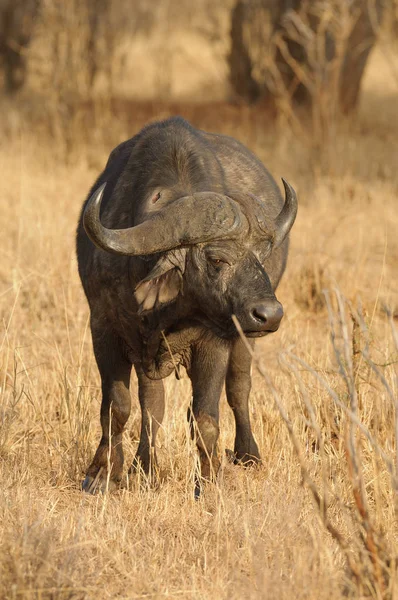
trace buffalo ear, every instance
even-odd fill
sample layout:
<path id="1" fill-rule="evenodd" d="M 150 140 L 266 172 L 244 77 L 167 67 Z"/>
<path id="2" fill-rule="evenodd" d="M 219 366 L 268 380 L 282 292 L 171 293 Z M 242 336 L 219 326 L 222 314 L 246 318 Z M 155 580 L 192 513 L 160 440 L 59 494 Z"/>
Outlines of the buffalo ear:
<path id="1" fill-rule="evenodd" d="M 182 287 L 182 277 L 181 273 L 178 269 L 174 268 L 162 274 L 151 279 L 147 278 L 139 283 L 135 290 L 135 297 L 139 306 L 139 312 L 148 311 L 152 310 L 172 301 L 177 297 Z"/>
<path id="2" fill-rule="evenodd" d="M 135 289 L 135 295 L 138 305 L 138 313 L 149 311 L 171 302 L 176 299 L 182 288 L 182 275 L 185 269 L 186 249 L 179 249 L 169 252 L 161 257 L 156 264 L 147 277 L 140 282 Z"/>

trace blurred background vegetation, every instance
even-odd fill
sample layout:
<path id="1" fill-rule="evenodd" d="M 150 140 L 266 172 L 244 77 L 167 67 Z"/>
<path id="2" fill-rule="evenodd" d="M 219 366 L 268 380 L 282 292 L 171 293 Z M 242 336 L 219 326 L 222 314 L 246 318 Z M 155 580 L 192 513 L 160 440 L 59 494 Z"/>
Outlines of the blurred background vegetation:
<path id="1" fill-rule="evenodd" d="M 258 114 L 270 121 L 282 119 L 317 150 L 332 136 L 343 115 L 354 115 L 360 99 L 361 84 L 370 54 L 378 44 L 387 58 L 398 32 L 398 0 L 266 0 L 198 0 L 194 2 L 170 0 L 0 0 L 0 54 L 4 93 L 13 100 L 7 105 L 14 110 L 17 95 L 19 110 L 30 123 L 47 123 L 52 134 L 63 140 L 68 153 L 85 131 L 104 126 L 110 118 L 131 116 L 132 103 L 138 103 L 137 109 L 164 116 L 158 104 L 174 104 L 169 111 L 180 112 L 178 103 L 204 105 L 214 111 L 214 106 L 225 103 L 235 107 L 255 107 Z M 391 77 L 398 78 L 392 62 Z"/>

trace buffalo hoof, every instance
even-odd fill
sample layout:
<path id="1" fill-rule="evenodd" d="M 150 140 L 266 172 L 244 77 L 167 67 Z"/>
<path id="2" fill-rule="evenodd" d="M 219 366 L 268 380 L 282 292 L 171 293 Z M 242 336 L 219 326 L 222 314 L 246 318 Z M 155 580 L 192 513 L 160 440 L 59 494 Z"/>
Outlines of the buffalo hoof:
<path id="1" fill-rule="evenodd" d="M 217 479 L 213 477 L 212 479 L 206 478 L 203 477 L 198 474 L 197 473 L 195 477 L 194 488 L 194 500 L 198 501 L 199 500 L 200 500 L 206 489 L 209 489 L 209 486 L 216 483 Z"/>
<path id="2" fill-rule="evenodd" d="M 202 493 L 203 487 L 203 486 L 199 480 L 197 478 L 195 482 L 194 493 L 194 498 L 197 502 L 200 498 Z"/>
<path id="3" fill-rule="evenodd" d="M 82 490 L 87 493 L 94 495 L 100 493 L 104 494 L 105 493 L 114 491 L 118 486 L 117 482 L 107 478 L 106 473 L 101 467 L 96 475 L 97 476 L 87 475 L 82 484 Z"/>
<path id="4" fill-rule="evenodd" d="M 141 486 L 154 489 L 158 488 L 161 483 L 167 479 L 167 474 L 159 468 L 157 462 L 153 461 L 147 461 L 144 463 L 140 458 L 136 456 L 128 472 L 129 477 L 138 476 L 138 479 Z"/>
<path id="5" fill-rule="evenodd" d="M 261 463 L 261 459 L 259 454 L 240 453 L 236 451 L 234 453 L 231 449 L 226 449 L 225 452 L 228 460 L 232 463 L 236 465 L 247 467 L 252 467 L 257 465 Z"/>
<path id="6" fill-rule="evenodd" d="M 200 468 L 196 474 L 195 479 L 194 496 L 195 500 L 199 500 L 203 491 L 208 484 L 216 483 L 221 464 L 218 456 L 214 455 L 210 457 L 199 449 L 200 463 Z"/>

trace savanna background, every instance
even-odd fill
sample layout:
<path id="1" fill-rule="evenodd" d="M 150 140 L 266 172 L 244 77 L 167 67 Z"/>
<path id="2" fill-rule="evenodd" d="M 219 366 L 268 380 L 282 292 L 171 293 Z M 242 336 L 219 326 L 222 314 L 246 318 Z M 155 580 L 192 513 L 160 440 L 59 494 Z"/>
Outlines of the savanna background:
<path id="1" fill-rule="evenodd" d="M 137 0 L 0 0 L 1 111 L 0 180 L 0 599 L 199 598 L 263 599 L 397 598 L 398 422 L 398 114 L 398 4 L 392 0 L 290 0 L 152 1 Z M 224 457 L 217 484 L 209 484 L 198 502 L 193 494 L 196 453 L 185 421 L 190 394 L 188 379 L 167 379 L 167 412 L 157 442 L 163 480 L 156 490 L 126 477 L 138 443 L 140 418 L 135 381 L 132 385 L 133 410 L 125 435 L 126 479 L 120 492 L 92 497 L 80 492 L 81 481 L 99 440 L 100 381 L 93 357 L 88 322 L 88 307 L 78 279 L 74 243 L 76 223 L 83 200 L 114 146 L 137 132 L 148 121 L 180 113 L 198 127 L 235 136 L 257 153 L 278 181 L 284 175 L 299 193 L 299 213 L 292 231 L 289 263 L 278 293 L 286 312 L 279 332 L 257 343 L 251 400 L 252 425 L 264 460 L 259 468 L 245 470 L 229 462 L 225 450 L 233 447 L 234 426 L 231 411 L 222 397 L 220 451 Z"/>

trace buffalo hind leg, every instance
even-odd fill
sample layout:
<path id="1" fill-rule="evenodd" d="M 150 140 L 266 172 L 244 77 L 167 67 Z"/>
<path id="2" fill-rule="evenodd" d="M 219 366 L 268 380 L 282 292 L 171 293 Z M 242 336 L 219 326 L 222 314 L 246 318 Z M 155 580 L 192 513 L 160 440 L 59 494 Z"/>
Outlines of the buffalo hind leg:
<path id="1" fill-rule="evenodd" d="M 253 436 L 250 421 L 248 402 L 251 388 L 251 356 L 241 339 L 239 337 L 233 344 L 230 355 L 226 379 L 226 391 L 228 404 L 232 408 L 235 420 L 236 432 L 234 451 L 234 459 L 236 463 L 247 465 L 261 461 L 258 448 Z M 251 342 L 252 348 L 255 342 Z"/>
<path id="2" fill-rule="evenodd" d="M 92 328 L 92 332 L 94 351 L 102 383 L 102 392 L 101 415 L 102 437 L 94 458 L 87 472 L 83 485 L 83 490 L 92 493 L 113 489 L 121 482 L 124 458 L 122 444 L 122 434 L 130 413 L 131 401 L 129 388 L 131 369 L 131 364 L 126 358 L 123 351 L 123 344 L 119 337 L 110 332 L 106 332 Z"/>
<path id="3" fill-rule="evenodd" d="M 223 341 L 215 340 L 211 343 L 207 340 L 203 345 L 199 344 L 193 347 L 191 364 L 189 375 L 191 379 L 193 392 L 192 407 L 188 412 L 188 417 L 190 421 L 192 435 L 195 435 L 200 461 L 200 475 L 197 479 L 196 484 L 195 495 L 198 496 L 200 492 L 200 479 L 214 480 L 219 470 L 220 462 L 217 452 L 217 445 L 219 434 L 219 405 L 220 397 L 225 378 L 228 359 L 228 348 Z"/>
<path id="4" fill-rule="evenodd" d="M 157 433 L 163 420 L 165 407 L 164 389 L 162 380 L 153 380 L 147 377 L 140 365 L 135 365 L 138 381 L 139 399 L 141 410 L 141 429 L 140 440 L 136 455 L 133 462 L 131 471 L 136 471 L 142 469 L 146 476 L 148 476 L 151 482 L 156 481 L 157 475 L 157 467 L 155 447 Z"/>

